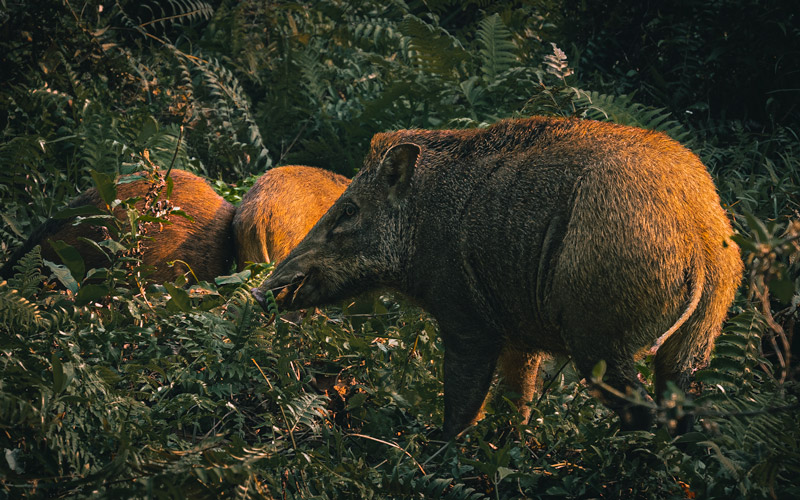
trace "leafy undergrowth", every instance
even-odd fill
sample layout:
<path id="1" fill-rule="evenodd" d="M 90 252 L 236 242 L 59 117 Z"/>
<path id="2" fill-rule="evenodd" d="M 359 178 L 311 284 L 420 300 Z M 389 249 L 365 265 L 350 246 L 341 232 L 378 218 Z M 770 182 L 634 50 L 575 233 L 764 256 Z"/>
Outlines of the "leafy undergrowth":
<path id="1" fill-rule="evenodd" d="M 438 435 L 442 418 L 441 349 L 432 318 L 390 296 L 363 297 L 337 308 L 274 316 L 262 312 L 246 291 L 261 281 L 269 267 L 253 266 L 241 273 L 183 289 L 168 285 L 133 291 L 122 289 L 78 307 L 72 292 L 56 290 L 39 271 L 41 260 L 36 250 L 20 263 L 16 277 L 0 286 L 1 352 L 0 409 L 2 416 L 0 498 L 94 498 L 789 498 L 800 493 L 795 477 L 800 465 L 800 435 L 797 428 L 797 392 L 761 371 L 760 335 L 767 327 L 763 315 L 751 309 L 730 320 L 711 366 L 698 377 L 709 384 L 701 400 L 691 401 L 678 394 L 660 413 L 662 426 L 654 432 L 619 433 L 616 418 L 592 397 L 560 359 L 549 363 L 540 398 L 534 402 L 530 424 L 523 425 L 508 398 L 497 393 L 483 420 L 458 442 L 443 442 Z M 694 412 L 699 419 L 693 431 L 675 440 L 665 428 L 684 412 Z"/>
<path id="2" fill-rule="evenodd" d="M 107 269 L 88 270 L 75 252 L 61 246 L 61 263 L 44 262 L 36 249 L 20 261 L 17 275 L 0 285 L 0 498 L 709 498 L 800 499 L 800 446 L 797 319 L 800 300 L 800 144 L 796 84 L 798 24 L 788 4 L 741 0 L 689 1 L 654 10 L 648 2 L 545 0 L 530 2 L 328 0 L 279 2 L 249 0 L 73 1 L 2 2 L 0 50 L 0 262 L 5 262 L 41 222 L 59 213 L 73 196 L 93 185 L 105 194 L 118 176 L 154 167 L 182 169 L 208 177 L 216 190 L 235 205 L 266 167 L 302 162 L 350 175 L 358 169 L 373 133 L 402 128 L 482 127 L 503 118 L 541 114 L 606 120 L 665 132 L 693 149 L 710 169 L 733 222 L 748 271 L 710 365 L 696 374 L 703 395 L 692 400 L 677 392 L 661 410 L 656 432 L 619 433 L 617 418 L 591 397 L 563 359 L 550 361 L 529 424 L 523 426 L 505 394 L 497 394 L 480 423 L 454 444 L 442 441 L 442 349 L 432 317 L 394 297 L 363 297 L 337 308 L 278 316 L 260 311 L 247 292 L 270 270 L 263 265 L 185 289 L 185 280 L 144 287 L 134 249 L 142 217 L 123 199 L 128 225 L 102 212 L 87 217 L 117 235 L 96 248 L 109 256 Z M 676 440 L 665 430 L 686 412 L 696 415 L 694 429 Z M 647 363 L 641 363 L 642 378 L 652 387 Z"/>

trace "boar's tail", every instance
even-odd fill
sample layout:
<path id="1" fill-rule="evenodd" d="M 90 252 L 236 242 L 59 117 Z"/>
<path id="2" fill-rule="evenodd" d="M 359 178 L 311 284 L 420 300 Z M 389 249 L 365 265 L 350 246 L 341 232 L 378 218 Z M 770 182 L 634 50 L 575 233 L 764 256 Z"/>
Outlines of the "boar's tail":
<path id="1" fill-rule="evenodd" d="M 689 319 L 696 310 L 702 298 L 706 271 L 705 266 L 698 262 L 699 259 L 698 252 L 694 252 L 692 263 L 692 272 L 689 277 L 692 289 L 690 299 L 683 313 L 668 330 L 663 333 L 656 341 L 651 349 L 651 353 L 655 353 L 661 345 Z"/>

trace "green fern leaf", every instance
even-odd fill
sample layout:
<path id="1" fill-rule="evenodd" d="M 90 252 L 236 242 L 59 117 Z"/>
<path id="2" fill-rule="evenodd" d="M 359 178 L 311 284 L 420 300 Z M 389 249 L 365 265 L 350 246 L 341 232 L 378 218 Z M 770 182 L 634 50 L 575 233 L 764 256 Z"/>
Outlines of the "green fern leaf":
<path id="1" fill-rule="evenodd" d="M 515 53 L 515 46 L 512 40 L 512 33 L 505 25 L 498 13 L 481 20 L 477 34 L 477 38 L 481 48 L 479 52 L 481 63 L 481 70 L 486 81 L 490 84 L 496 81 L 499 75 L 519 61 Z"/>
<path id="2" fill-rule="evenodd" d="M 286 422 L 293 430 L 301 425 L 305 426 L 315 432 L 319 429 L 321 419 L 327 414 L 328 396 L 317 394 L 302 394 L 293 399 L 286 405 L 286 409 L 290 422 Z"/>
<path id="3" fill-rule="evenodd" d="M 398 467 L 394 469 L 392 475 L 384 478 L 384 489 L 398 495 L 415 498 L 436 498 L 452 500 L 479 500 L 487 497 L 474 489 L 466 486 L 462 483 L 458 483 L 451 477 L 444 477 L 434 474 L 430 474 L 420 477 L 417 468 L 402 470 Z"/>
<path id="4" fill-rule="evenodd" d="M 29 300 L 39 289 L 42 282 L 46 279 L 40 270 L 44 265 L 41 255 L 41 247 L 37 245 L 19 260 L 14 267 L 15 273 L 14 277 L 8 280 L 8 286 L 17 290 L 22 297 Z"/>
<path id="5" fill-rule="evenodd" d="M 585 118 L 611 122 L 664 132 L 675 140 L 686 141 L 690 136 L 689 131 L 677 121 L 670 118 L 671 114 L 663 108 L 649 108 L 639 103 L 634 102 L 630 96 L 624 95 L 617 96 L 602 94 L 595 91 L 589 92 L 578 90 L 578 96 L 574 101 L 580 114 Z"/>
<path id="6" fill-rule="evenodd" d="M 233 146 L 240 144 L 237 137 L 245 137 L 249 144 L 245 145 L 256 157 L 245 160 L 252 164 L 248 168 L 252 172 L 261 171 L 272 165 L 260 131 L 252 115 L 246 93 L 233 73 L 214 58 L 207 62 L 191 60 L 202 76 L 204 80 L 210 96 L 216 101 L 212 107 L 218 115 L 218 121 L 221 129 L 225 129 L 228 134 L 232 127 L 235 134 Z M 170 47 L 178 58 L 186 58 L 185 54 L 170 45 Z M 248 158 L 246 151 L 243 156 Z"/>
<path id="7" fill-rule="evenodd" d="M 364 16 L 351 16 L 349 20 L 349 30 L 343 30 L 343 35 L 353 40 L 362 44 L 369 44 L 376 48 L 380 48 L 390 43 L 396 43 L 400 41 L 402 37 L 401 33 L 397 31 L 397 26 L 395 21 L 384 18 L 376 18 Z"/>
<path id="8" fill-rule="evenodd" d="M 404 17 L 400 27 L 402 32 L 408 39 L 408 47 L 411 55 L 421 67 L 425 71 L 447 77 L 456 76 L 459 66 L 468 59 L 469 55 L 459 40 L 451 35 L 443 28 L 426 22 L 413 15 L 409 14 Z"/>
<path id="9" fill-rule="evenodd" d="M 209 3 L 196 0 L 167 0 L 163 2 L 148 2 L 139 4 L 139 12 L 146 15 L 137 16 L 135 20 L 129 17 L 124 12 L 120 13 L 129 20 L 128 25 L 136 28 L 141 32 L 153 32 L 165 29 L 172 25 L 189 24 L 199 21 L 210 19 L 214 13 L 214 9 Z M 120 5 L 116 6 L 121 10 Z"/>
<path id="10" fill-rule="evenodd" d="M 43 316 L 37 304 L 29 301 L 20 295 L 18 291 L 10 287 L 5 280 L 0 283 L 0 328 L 10 333 L 22 331 L 27 332 L 40 327 L 48 327 L 48 320 Z"/>

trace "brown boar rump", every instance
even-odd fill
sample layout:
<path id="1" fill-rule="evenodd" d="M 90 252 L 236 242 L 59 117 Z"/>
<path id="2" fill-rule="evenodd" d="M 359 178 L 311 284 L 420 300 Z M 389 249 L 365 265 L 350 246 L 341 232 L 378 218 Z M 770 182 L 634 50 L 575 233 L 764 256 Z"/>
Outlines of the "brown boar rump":
<path id="1" fill-rule="evenodd" d="M 144 236 L 142 247 L 142 263 L 155 268 L 146 279 L 157 282 L 170 281 L 189 271 L 183 263 L 177 262 L 171 267 L 165 264 L 171 261 L 181 261 L 188 265 L 200 281 L 210 280 L 229 271 L 235 252 L 231 224 L 236 208 L 217 194 L 203 178 L 186 171 L 172 170 L 173 189 L 169 197 L 172 206 L 181 209 L 194 220 L 177 215 L 169 215 L 169 224 L 153 224 Z M 78 250 L 83 257 L 86 269 L 106 267 L 110 262 L 96 249 L 78 238 L 85 238 L 100 242 L 104 237 L 101 229 L 87 224 L 73 226 L 70 220 L 50 220 L 37 229 L 23 246 L 9 260 L 0 271 L 0 275 L 8 279 L 13 273 L 13 267 L 20 258 L 37 244 L 41 244 L 43 258 L 59 262 L 58 258 L 48 241 L 64 241 Z M 117 185 L 117 198 L 123 200 L 133 198 L 143 198 L 150 190 L 151 182 L 144 178 Z M 96 189 L 92 188 L 84 192 L 69 205 L 73 207 L 91 205 L 101 207 L 104 203 Z M 114 214 L 121 219 L 125 216 L 123 208 L 117 207 Z M 141 213 L 145 200 L 141 199 L 134 205 Z M 163 199 L 165 195 L 165 188 L 159 196 Z"/>
<path id="2" fill-rule="evenodd" d="M 324 169 L 305 166 L 284 166 L 271 169 L 262 175 L 245 195 L 237 209 L 233 221 L 233 228 L 236 241 L 238 266 L 241 271 L 246 262 L 279 262 L 285 258 L 336 200 L 350 183 L 349 179 Z"/>

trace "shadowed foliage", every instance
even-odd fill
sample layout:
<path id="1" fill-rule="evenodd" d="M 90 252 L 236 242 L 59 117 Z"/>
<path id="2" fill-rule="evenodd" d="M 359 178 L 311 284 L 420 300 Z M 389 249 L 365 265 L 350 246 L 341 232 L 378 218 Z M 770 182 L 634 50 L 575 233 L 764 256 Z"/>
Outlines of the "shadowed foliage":
<path id="1" fill-rule="evenodd" d="M 113 228 L 98 247 L 110 256 L 99 266 L 74 246 L 35 247 L 20 257 L 0 286 L 0 498 L 635 498 L 778 499 L 799 497 L 800 431 L 797 425 L 800 169 L 797 14 L 792 2 L 744 0 L 693 2 L 534 0 L 285 1 L 229 0 L 6 0 L 0 3 L 0 259 L 3 264 L 44 221 L 65 212 L 71 201 L 93 187 L 105 202 L 74 220 Z M 134 172 L 175 169 L 201 176 L 223 198 L 236 206 L 264 172 L 276 165 L 310 165 L 351 177 L 361 168 L 373 134 L 401 129 L 468 129 L 533 115 L 586 118 L 663 131 L 696 153 L 712 174 L 746 265 L 745 276 L 707 367 L 697 372 L 688 395 L 670 384 L 655 411 L 658 424 L 649 431 L 621 432 L 618 418 L 590 394 L 566 358 L 545 360 L 527 425 L 513 402 L 519 395 L 499 391 L 484 409 L 485 416 L 455 444 L 442 441 L 443 350 L 436 321 L 401 297 L 385 294 L 366 296 L 303 315 L 281 315 L 268 293 L 266 315 L 248 294 L 273 268 L 263 262 L 194 281 L 187 272 L 148 281 L 135 277 L 144 257 L 134 250 L 144 224 L 169 226 L 168 218 L 136 209 L 136 198 L 116 200 L 115 182 Z M 644 389 L 656 399 L 651 358 L 636 364 Z M 695 426 L 679 437 L 668 432 L 686 414 L 694 416 Z M 171 199 L 166 186 L 158 200 Z"/>

